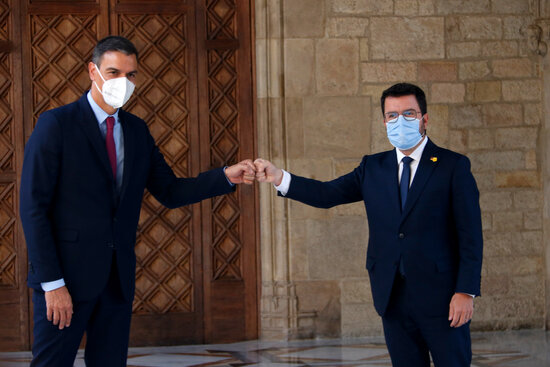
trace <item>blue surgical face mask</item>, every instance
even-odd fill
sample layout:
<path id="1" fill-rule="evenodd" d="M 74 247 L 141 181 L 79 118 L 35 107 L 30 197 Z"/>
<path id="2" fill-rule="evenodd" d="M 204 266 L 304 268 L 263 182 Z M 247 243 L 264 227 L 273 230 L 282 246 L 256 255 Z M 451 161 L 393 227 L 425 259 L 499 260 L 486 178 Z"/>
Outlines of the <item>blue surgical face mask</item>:
<path id="1" fill-rule="evenodd" d="M 414 147 L 420 142 L 423 136 L 420 133 L 420 120 L 416 119 L 412 121 L 408 121 L 400 114 L 395 122 L 387 122 L 386 124 L 388 139 L 393 146 L 401 150 L 406 150 Z"/>

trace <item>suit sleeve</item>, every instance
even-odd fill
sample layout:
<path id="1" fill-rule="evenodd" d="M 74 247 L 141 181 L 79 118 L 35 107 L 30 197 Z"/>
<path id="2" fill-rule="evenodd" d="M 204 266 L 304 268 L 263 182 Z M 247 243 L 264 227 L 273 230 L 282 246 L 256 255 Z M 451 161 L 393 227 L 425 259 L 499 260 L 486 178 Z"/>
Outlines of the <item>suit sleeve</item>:
<path id="1" fill-rule="evenodd" d="M 62 155 L 61 130 L 53 113 L 46 112 L 41 115 L 33 132 L 26 145 L 21 180 L 20 203 L 20 214 L 27 245 L 29 262 L 29 282 L 47 282 L 63 278 L 56 248 L 52 225 L 49 214 L 55 195 Z"/>
<path id="2" fill-rule="evenodd" d="M 465 293 L 475 295 L 480 295 L 481 271 L 482 261 L 483 243 L 481 217 L 481 212 L 479 204 L 479 192 L 474 178 L 470 170 L 470 164 L 469 159 L 463 156 L 458 161 L 453 175 L 452 188 L 452 205 L 458 239 L 459 263 L 456 292 Z"/>
<path id="3" fill-rule="evenodd" d="M 308 205 L 320 208 L 330 208 L 335 206 L 359 201 L 363 199 L 361 187 L 362 187 L 364 165 L 366 161 L 366 156 L 361 165 L 351 172 L 331 181 L 323 182 L 316 180 L 292 175 L 289 189 L 284 197 L 290 198 L 299 201 Z"/>
<path id="4" fill-rule="evenodd" d="M 235 191 L 235 187 L 229 183 L 222 168 L 215 169 L 200 173 L 197 177 L 187 178 L 177 178 L 166 162 L 162 154 L 154 142 L 152 137 L 148 134 L 151 146 L 151 164 L 149 176 L 147 182 L 147 188 L 151 193 L 160 203 L 169 208 L 174 208 L 199 202 L 205 199 Z"/>

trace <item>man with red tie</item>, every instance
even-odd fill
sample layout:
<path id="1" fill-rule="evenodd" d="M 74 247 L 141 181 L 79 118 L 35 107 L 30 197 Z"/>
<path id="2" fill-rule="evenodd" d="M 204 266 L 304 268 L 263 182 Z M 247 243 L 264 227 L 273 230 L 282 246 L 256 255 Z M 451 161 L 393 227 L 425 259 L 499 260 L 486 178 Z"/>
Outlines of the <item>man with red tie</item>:
<path id="1" fill-rule="evenodd" d="M 165 161 L 143 120 L 121 109 L 131 96 L 136 84 L 138 51 L 130 41 L 122 37 L 110 36 L 99 41 L 88 66 L 91 88 L 78 101 L 43 113 L 26 145 L 21 184 L 20 212 L 28 250 L 29 265 L 28 284 L 33 289 L 34 321 L 33 366 L 72 366 L 84 332 L 87 336 L 85 359 L 87 366 L 125 366 L 135 284 L 135 238 L 143 193 L 146 188 L 162 205 L 172 208 L 197 202 L 207 198 L 232 192 L 236 183 L 253 183 L 254 167 L 250 159 L 229 167 L 210 170 L 194 178 L 177 178 Z"/>

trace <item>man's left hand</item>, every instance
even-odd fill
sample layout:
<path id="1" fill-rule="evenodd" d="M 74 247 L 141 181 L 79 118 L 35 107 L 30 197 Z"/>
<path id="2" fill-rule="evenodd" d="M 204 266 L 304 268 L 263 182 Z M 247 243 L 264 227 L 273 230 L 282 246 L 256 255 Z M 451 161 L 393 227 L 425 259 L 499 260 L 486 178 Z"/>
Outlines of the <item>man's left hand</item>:
<path id="1" fill-rule="evenodd" d="M 249 184 L 253 184 L 255 177 L 255 167 L 252 160 L 248 159 L 240 162 L 234 165 L 230 166 L 225 169 L 225 173 L 229 181 L 234 184 L 238 184 L 242 183 Z"/>
<path id="2" fill-rule="evenodd" d="M 451 300 L 450 304 L 449 315 L 450 326 L 456 328 L 460 327 L 470 321 L 473 315 L 473 297 L 467 294 L 461 293 L 455 293 Z"/>

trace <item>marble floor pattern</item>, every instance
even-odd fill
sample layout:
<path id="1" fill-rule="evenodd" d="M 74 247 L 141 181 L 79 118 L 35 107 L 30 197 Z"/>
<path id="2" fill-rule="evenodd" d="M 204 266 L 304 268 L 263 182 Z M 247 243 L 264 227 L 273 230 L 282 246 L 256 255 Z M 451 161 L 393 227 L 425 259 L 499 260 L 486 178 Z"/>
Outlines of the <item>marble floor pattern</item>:
<path id="1" fill-rule="evenodd" d="M 248 366 L 269 367 L 344 366 L 349 367 L 392 366 L 382 337 L 371 338 L 307 340 L 283 342 L 279 341 L 249 341 L 229 344 L 195 345 L 160 347 L 129 348 L 128 367 L 192 367 L 233 367 Z M 522 330 L 516 331 L 472 333 L 473 360 L 472 367 L 541 367 L 550 366 L 550 332 L 539 330 Z M 0 367 L 13 367 L 28 366 L 30 361 L 30 352 L 12 352 L 10 353 L 0 353 Z M 79 351 L 74 367 L 84 367 L 83 352 Z"/>

